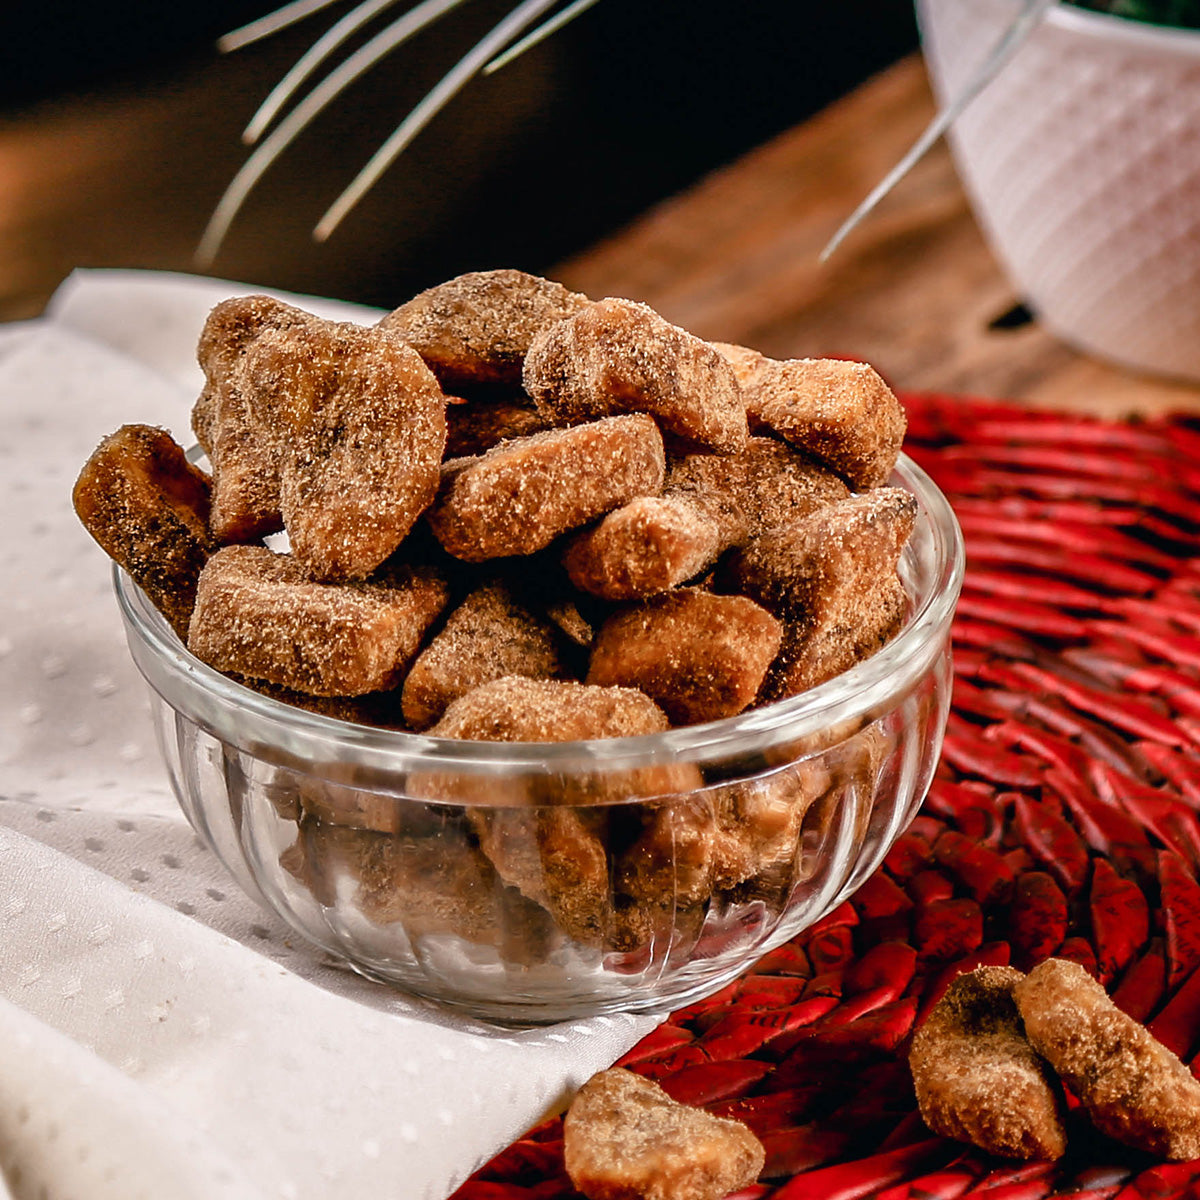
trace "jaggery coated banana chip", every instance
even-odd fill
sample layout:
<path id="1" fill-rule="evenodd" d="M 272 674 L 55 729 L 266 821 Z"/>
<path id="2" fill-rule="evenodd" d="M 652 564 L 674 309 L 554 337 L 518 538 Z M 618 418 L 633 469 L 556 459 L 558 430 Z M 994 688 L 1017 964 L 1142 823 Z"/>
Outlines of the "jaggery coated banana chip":
<path id="1" fill-rule="evenodd" d="M 544 908 L 567 936 L 584 946 L 603 945 L 612 919 L 605 814 L 564 807 L 546 807 L 535 810 L 516 808 L 471 809 L 466 816 L 482 850 L 504 882 Z"/>
<path id="2" fill-rule="evenodd" d="M 523 396 L 521 400 L 494 398 L 475 400 L 451 399 L 446 408 L 447 435 L 445 458 L 451 459 L 481 455 L 501 442 L 541 432 L 551 427 L 551 423 Z"/>
<path id="3" fill-rule="evenodd" d="M 1025 1036 L 1013 994 L 1025 977 L 1011 967 L 981 967 L 954 980 L 914 1038 L 909 1057 L 921 1117 L 932 1131 L 948 1137 L 969 1142 L 993 1154 L 1020 1159 L 1059 1158 L 1066 1152 L 1062 1099 L 1049 1070 Z"/>
<path id="4" fill-rule="evenodd" d="M 768 776 L 726 785 L 715 790 L 712 797 L 715 826 L 713 853 L 713 887 L 728 889 L 761 875 L 800 865 L 800 844 L 806 812 L 827 792 L 831 780 L 820 759 L 791 765 Z"/>
<path id="5" fill-rule="evenodd" d="M 385 690 L 399 683 L 426 630 L 448 602 L 446 583 L 429 568 L 401 568 L 377 582 L 334 585 L 312 581 L 295 560 L 259 546 L 226 546 L 210 558 L 200 579 L 188 637 L 189 650 L 216 670 L 244 675 L 318 696 L 350 697 Z"/>
<path id="6" fill-rule="evenodd" d="M 610 886 L 606 836 L 608 816 L 604 810 L 582 806 L 695 786 L 699 780 L 693 767 L 667 766 L 631 771 L 570 775 L 526 781 L 463 777 L 432 782 L 431 793 L 441 787 L 461 801 L 477 793 L 480 807 L 468 809 L 468 819 L 502 880 L 549 910 L 564 933 L 585 946 L 611 945 L 617 920 Z M 667 729 L 667 718 L 651 700 L 633 689 L 593 687 L 577 683 L 508 678 L 482 685 L 451 704 L 432 735 L 485 741 L 552 742 L 654 733 Z"/>
<path id="7" fill-rule="evenodd" d="M 637 600 L 664 592 L 697 575 L 715 560 L 721 547 L 719 524 L 686 498 L 664 496 L 638 498 L 608 514 L 597 526 L 574 537 L 564 553 L 563 563 L 572 582 L 581 590 L 609 600 Z"/>
<path id="8" fill-rule="evenodd" d="M 667 591 L 700 574 L 726 550 L 769 529 L 783 525 L 850 496 L 845 484 L 835 475 L 793 448 L 771 438 L 751 437 L 743 450 L 733 454 L 688 454 L 669 464 L 662 497 L 636 500 L 608 514 L 599 525 L 574 537 L 563 556 L 572 582 L 582 590 L 609 600 L 643 599 Z"/>
<path id="9" fill-rule="evenodd" d="M 868 836 L 874 811 L 881 771 L 891 756 L 897 752 L 896 732 L 885 719 L 868 723 L 824 757 L 837 786 L 847 792 L 847 802 L 854 802 L 854 845 L 859 848 Z"/>
<path id="10" fill-rule="evenodd" d="M 275 423 L 259 411 L 259 399 L 244 381 L 244 355 L 257 337 L 269 330 L 285 331 L 309 325 L 319 319 L 269 296 L 257 295 L 227 299 L 214 307 L 207 319 L 198 342 L 198 360 L 207 382 L 192 412 L 192 426 L 213 467 L 213 498 L 211 525 L 214 536 L 222 543 L 250 541 L 282 528 L 279 483 L 285 446 L 276 433 Z"/>
<path id="11" fill-rule="evenodd" d="M 399 923 L 411 939 L 448 933 L 477 944 L 497 946 L 509 957 L 526 955 L 545 939 L 549 923 L 543 910 L 503 884 L 484 855 L 471 842 L 465 832 L 447 828 L 436 837 L 415 838 L 327 824 L 307 818 L 300 823 L 297 842 L 281 855 L 281 864 L 311 892 L 318 903 L 330 908 L 349 901 L 374 923 L 383 926 Z"/>
<path id="12" fill-rule="evenodd" d="M 285 441 L 280 478 L 281 511 L 293 553 L 315 577 L 328 580 L 365 578 L 393 553 L 436 494 L 445 442 L 445 399 L 431 373 L 411 348 L 380 333 L 353 325 L 319 322 L 284 330 L 267 330 L 256 338 L 245 354 L 245 383 L 260 399 L 259 412 L 267 412 L 277 434 Z"/>
<path id="13" fill-rule="evenodd" d="M 319 318 L 269 295 L 236 296 L 217 305 L 205 321 L 195 355 L 204 372 L 205 386 L 192 410 L 192 431 L 214 467 L 215 487 L 212 529 L 220 541 L 248 541 L 280 529 L 280 464 L 283 447 L 253 409 L 253 401 L 241 384 L 241 369 L 246 350 L 258 335 L 269 329 L 285 330 L 312 323 Z"/>
<path id="14" fill-rule="evenodd" d="M 321 823 L 381 833 L 394 834 L 405 832 L 405 809 L 416 807 L 412 802 L 346 785 L 323 780 L 314 776 L 301 776 L 296 786 L 297 800 L 302 811 Z"/>
<path id="15" fill-rule="evenodd" d="M 774 360 L 744 347 L 715 343 L 716 348 L 730 360 L 740 384 L 751 429 L 771 431 L 826 463 L 857 490 L 883 485 L 895 465 L 906 429 L 906 418 L 898 399 L 876 372 L 867 364 L 833 359 Z"/>
<path id="16" fill-rule="evenodd" d="M 552 681 L 507 677 L 478 686 L 449 705 L 440 721 L 429 731 L 435 736 L 468 740 L 557 743 L 566 741 L 639 736 L 668 730 L 669 722 L 657 703 L 633 688 L 596 686 L 570 681 Z"/>
<path id="17" fill-rule="evenodd" d="M 848 609 L 844 620 L 831 620 L 814 624 L 807 619 L 783 619 L 783 636 L 778 657 L 772 665 L 759 700 L 767 703 L 795 695 L 828 680 L 872 656 L 885 646 L 902 628 L 908 609 L 908 596 L 899 579 L 893 575 L 864 586 Z"/>
<path id="18" fill-rule="evenodd" d="M 186 638 L 200 572 L 216 546 L 208 530 L 210 487 L 208 477 L 187 462 L 184 452 L 164 430 L 142 425 L 126 425 L 100 443 L 81 471 L 73 490 L 74 510 L 92 537 L 133 579 L 181 637 Z"/>
<path id="19" fill-rule="evenodd" d="M 355 724 L 382 728 L 405 729 L 404 723 L 394 698 L 394 692 L 377 692 L 354 696 L 317 696 L 263 680 L 250 677 L 232 671 L 224 673 L 239 684 L 282 703 L 314 713 Z"/>
<path id="20" fill-rule="evenodd" d="M 717 522 L 720 532 L 720 549 L 724 551 L 768 530 L 791 524 L 815 511 L 848 498 L 851 493 L 841 479 L 803 453 L 770 437 L 750 437 L 742 451 L 729 455 L 691 454 L 671 462 L 664 485 L 664 495 L 681 500 L 686 499 Z"/>
<path id="21" fill-rule="evenodd" d="M 702 795 L 641 807 L 639 814 L 644 826 L 631 846 L 620 855 L 615 872 L 615 885 L 622 894 L 639 903 L 672 909 L 697 904 L 708 898 L 712 889 L 717 824 L 711 797 Z"/>
<path id="22" fill-rule="evenodd" d="M 511 269 L 467 273 L 422 292 L 381 320 L 380 327 L 398 336 L 414 347 L 444 386 L 451 389 L 479 385 L 520 383 L 524 359 L 534 336 L 547 325 L 562 319 L 590 303 L 587 297 L 570 291 L 561 284 Z"/>
<path id="23" fill-rule="evenodd" d="M 612 814 L 608 843 L 613 856 L 613 902 L 606 946 L 625 953 L 670 952 L 695 943 L 704 924 L 713 889 L 720 837 L 711 795 L 700 791 L 666 800 L 629 806 Z"/>
<path id="24" fill-rule="evenodd" d="M 545 606 L 545 615 L 571 643 L 584 648 L 590 647 L 594 641 L 597 627 L 593 618 L 583 612 L 576 600 L 564 597 L 553 600 Z"/>
<path id="25" fill-rule="evenodd" d="M 193 419 L 205 439 L 214 469 L 213 532 L 221 542 L 249 541 L 286 525 L 294 553 L 317 578 L 363 579 L 396 549 L 436 493 L 445 441 L 445 400 L 435 379 L 411 347 L 381 331 L 325 321 L 262 296 L 223 302 L 210 316 L 201 339 L 200 357 L 209 381 Z"/>
<path id="26" fill-rule="evenodd" d="M 655 1082 L 618 1067 L 595 1074 L 576 1095 L 563 1121 L 565 1167 L 573 1185 L 590 1200 L 717 1200 L 754 1182 L 764 1166 L 765 1149 L 747 1126 L 674 1101 Z"/>
<path id="27" fill-rule="evenodd" d="M 609 418 L 567 429 L 557 429 L 503 443 L 480 457 L 447 463 L 443 469 L 442 487 L 427 516 L 430 528 L 448 553 L 469 562 L 536 553 L 562 534 L 587 523 L 638 496 L 656 494 L 661 488 L 665 470 L 664 450 L 658 429 L 648 416 L 634 415 Z"/>
<path id="28" fill-rule="evenodd" d="M 497 582 L 477 588 L 450 614 L 443 627 L 414 662 L 404 683 L 401 702 L 404 718 L 414 729 L 424 729 L 440 718 L 448 704 L 480 684 L 509 675 L 538 679 L 562 678 L 566 673 L 554 629 L 516 602 L 510 590 Z"/>
<path id="29" fill-rule="evenodd" d="M 592 684 L 637 688 L 657 702 L 675 724 L 691 724 L 736 715 L 753 701 L 780 646 L 782 631 L 779 621 L 759 605 L 743 596 L 721 596 L 697 589 L 682 589 L 616 613 L 604 623 L 593 645 L 587 680 Z"/>
<path id="30" fill-rule="evenodd" d="M 650 698 L 632 688 L 602 687 L 570 681 L 551 681 L 509 677 L 481 685 L 450 704 L 440 721 L 429 732 L 434 736 L 476 741 L 552 743 L 620 737 L 634 737 L 664 732 L 670 725 L 664 713 Z M 469 772 L 429 779 L 420 791 L 430 799 L 472 800 L 490 806 L 586 805 L 644 797 L 651 798 L 688 791 L 700 785 L 699 771 L 689 764 L 666 763 L 637 769 L 565 773 L 561 775 L 532 774 L 526 777 L 472 776 Z"/>
<path id="31" fill-rule="evenodd" d="M 609 298 L 584 307 L 573 316 L 545 328 L 530 345 L 523 376 L 526 391 L 558 424 L 573 424 L 614 413 L 643 412 L 651 414 L 665 432 L 694 447 L 725 453 L 741 450 L 748 436 L 745 411 L 736 377 L 725 358 L 710 345 L 663 319 L 649 307 L 628 300 Z"/>
<path id="32" fill-rule="evenodd" d="M 1044 1057 L 1083 1104 L 1096 1128 L 1117 1140 L 1173 1162 L 1200 1159 L 1200 1084 L 1182 1062 L 1136 1021 L 1121 1011 L 1082 966 L 1066 960 L 1052 958 L 1041 963 L 1016 985 L 1014 995 L 1031 1047 Z"/>
<path id="33" fill-rule="evenodd" d="M 873 836 L 887 837 L 888 805 L 877 811 L 875 802 L 880 788 L 880 772 L 896 743 L 881 721 L 864 724 L 853 733 L 845 722 L 840 731 L 835 725 L 810 743 L 809 752 L 824 744 L 814 757 L 801 759 L 766 779 L 747 781 L 734 809 L 742 821 L 722 820 L 722 831 L 757 837 L 765 866 L 737 891 L 767 899 L 769 882 L 775 884 L 775 899 L 785 903 L 796 883 L 806 883 L 827 869 L 830 861 L 845 854 L 856 860 Z M 795 803 L 799 809 L 794 854 L 786 852 L 792 833 L 787 830 L 785 805 Z M 721 841 L 730 850 L 730 864 L 737 866 L 737 845 L 732 841 Z M 780 841 L 773 841 L 772 829 L 778 833 Z M 882 827 L 872 827 L 877 815 Z M 792 752 L 803 753 L 797 744 Z"/>
<path id="34" fill-rule="evenodd" d="M 752 786 L 759 781 L 747 781 L 746 790 L 739 803 L 718 808 L 719 833 L 714 864 L 714 895 L 726 904 L 764 904 L 771 912 L 784 913 L 805 885 L 821 888 L 832 858 L 848 854 L 851 859 L 857 856 L 861 843 L 846 836 L 858 813 L 851 788 L 838 784 L 821 791 L 824 773 L 818 766 L 811 775 L 783 773 L 769 778 L 762 787 Z"/>
<path id="35" fill-rule="evenodd" d="M 899 555 L 915 524 L 916 498 L 901 488 L 880 488 L 821 509 L 794 524 L 767 532 L 736 551 L 726 566 L 725 578 L 733 589 L 753 598 L 785 622 L 783 648 L 760 699 L 774 701 L 818 684 L 849 667 L 884 644 L 898 630 L 905 611 L 905 593 L 895 574 Z"/>
<path id="36" fill-rule="evenodd" d="M 313 764 L 308 772 L 296 774 L 294 789 L 300 810 L 309 817 L 327 825 L 334 825 L 404 836 L 409 838 L 450 836 L 447 830 L 456 823 L 463 825 L 455 809 L 436 804 L 427 804 L 395 791 L 394 779 L 380 779 L 378 774 L 354 764 L 328 762 Z"/>

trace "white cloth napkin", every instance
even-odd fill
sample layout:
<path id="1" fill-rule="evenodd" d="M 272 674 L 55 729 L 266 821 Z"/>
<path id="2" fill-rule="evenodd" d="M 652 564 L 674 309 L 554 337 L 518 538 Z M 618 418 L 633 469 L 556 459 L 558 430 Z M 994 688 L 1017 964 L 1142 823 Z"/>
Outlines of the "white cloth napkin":
<path id="1" fill-rule="evenodd" d="M 655 1025 L 653 1018 L 622 1015 L 521 1032 L 496 1029 L 362 980 L 309 947 L 242 894 L 177 812 L 154 743 L 143 684 L 127 655 L 110 585 L 110 567 L 70 511 L 70 489 L 79 468 L 99 439 L 127 421 L 163 425 L 184 443 L 199 376 L 194 360 L 195 338 L 210 306 L 226 296 L 262 289 L 148 272 L 78 272 L 64 286 L 45 319 L 0 328 L 0 555 L 6 585 L 0 593 L 0 1149 L 0 1197 L 94 1200 L 362 1200 L 442 1200 L 480 1163 L 557 1106 L 592 1073 L 608 1065 Z M 313 311 L 341 319 L 373 320 L 373 310 L 283 294 Z"/>

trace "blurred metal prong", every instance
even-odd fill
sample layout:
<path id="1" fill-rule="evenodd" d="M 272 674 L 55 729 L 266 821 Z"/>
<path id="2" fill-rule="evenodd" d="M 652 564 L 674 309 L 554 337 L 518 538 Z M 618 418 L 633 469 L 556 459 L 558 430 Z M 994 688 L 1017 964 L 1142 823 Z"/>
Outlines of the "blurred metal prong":
<path id="1" fill-rule="evenodd" d="M 363 169 L 318 222 L 313 234 L 316 241 L 324 241 L 399 155 L 430 121 L 493 56 L 555 4 L 555 0 L 524 0 L 473 47 L 422 100 L 372 157 Z"/>
<path id="2" fill-rule="evenodd" d="M 293 2 L 282 7 L 221 37 L 216 43 L 219 53 L 230 53 L 254 42 L 270 36 L 291 25 L 332 4 L 336 0 L 293 0 Z"/>
<path id="3" fill-rule="evenodd" d="M 315 87 L 259 145 L 239 170 L 222 195 L 208 223 L 195 254 L 197 265 L 205 268 L 212 264 L 234 218 L 252 189 L 270 166 L 322 110 L 371 67 L 412 34 L 427 13 L 435 11 L 439 15 L 446 10 L 450 0 L 425 0 L 421 4 L 392 23 L 356 51 Z"/>
<path id="4" fill-rule="evenodd" d="M 556 32 L 564 26 L 596 4 L 599 0 L 576 0 L 572 4 L 546 21 L 484 66 L 482 74 L 489 75 L 505 66 Z"/>
<path id="5" fill-rule="evenodd" d="M 247 145 L 255 143 L 304 81 L 343 43 L 378 14 L 397 2 L 397 0 L 364 0 L 324 33 L 294 65 L 274 88 L 252 118 L 242 136 Z M 400 18 L 399 22 L 407 24 L 401 41 L 414 35 L 465 0 L 440 0 L 434 4 L 421 4 Z"/>
<path id="6" fill-rule="evenodd" d="M 1045 14 L 1059 0 L 1025 0 L 1024 7 L 956 97 L 937 115 L 906 154 L 844 222 L 823 249 L 819 257 L 819 262 L 826 262 L 855 228 L 860 224 L 920 160 L 1021 47 Z"/>

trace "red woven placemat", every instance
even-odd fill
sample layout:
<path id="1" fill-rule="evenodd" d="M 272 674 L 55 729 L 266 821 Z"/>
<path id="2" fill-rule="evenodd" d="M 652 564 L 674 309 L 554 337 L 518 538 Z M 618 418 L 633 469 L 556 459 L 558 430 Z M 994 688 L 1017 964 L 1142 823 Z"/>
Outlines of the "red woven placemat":
<path id="1" fill-rule="evenodd" d="M 1117 424 L 953 398 L 910 398 L 908 451 L 949 494 L 965 531 L 969 567 L 955 628 L 956 685 L 942 763 L 923 810 L 874 876 L 850 901 L 717 994 L 676 1013 L 622 1060 L 681 1100 L 746 1121 L 767 1145 L 767 1168 L 743 1200 L 847 1200 L 868 1195 L 907 1200 L 987 1195 L 988 1200 L 1032 1200 L 1049 1195 L 1142 1198 L 1200 1194 L 1200 1163 L 1163 1165 L 1102 1138 L 1080 1122 L 1065 1160 L 1015 1165 L 930 1135 L 916 1113 L 905 1057 L 909 1035 L 955 975 L 983 963 L 1028 967 L 1051 954 L 1075 959 L 1099 977 L 1121 1005 L 1200 1072 L 1200 563 L 1200 423 L 1181 418 Z M 462 1185 L 454 1200 L 556 1200 L 576 1196 L 562 1166 L 561 1121 L 555 1119 L 513 1144 Z"/>

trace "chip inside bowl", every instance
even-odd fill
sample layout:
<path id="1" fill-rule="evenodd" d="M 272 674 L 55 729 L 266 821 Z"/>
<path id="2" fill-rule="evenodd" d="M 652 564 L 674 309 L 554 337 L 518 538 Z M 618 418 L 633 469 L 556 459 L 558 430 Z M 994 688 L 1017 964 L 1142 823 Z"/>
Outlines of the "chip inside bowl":
<path id="1" fill-rule="evenodd" d="M 179 799 L 230 867 L 309 938 L 372 974 L 493 1014 L 543 1019 L 612 1007 L 653 1006 L 705 989 L 829 908 L 880 859 L 927 787 L 945 716 L 947 628 L 962 563 L 954 520 L 930 481 L 896 454 L 903 413 L 890 390 L 859 372 L 780 364 L 768 371 L 775 406 L 788 379 L 801 380 L 778 430 L 755 413 L 731 348 L 713 348 L 639 305 L 583 298 L 519 272 L 483 272 L 434 290 L 370 331 L 335 325 L 263 297 L 219 306 L 204 331 L 201 359 L 209 378 L 193 420 L 209 458 L 219 522 L 202 517 L 187 578 L 174 590 L 149 533 L 179 509 L 177 473 L 103 501 L 113 454 L 103 446 L 80 474 L 81 519 L 142 589 L 120 588 L 131 648 L 158 697 Z M 867 471 L 861 423 L 834 420 L 855 405 L 874 430 Z M 142 428 L 133 440 L 156 445 L 166 434 Z M 291 547 L 261 540 L 282 524 Z M 153 604 L 184 643 L 160 629 Z M 371 502 L 378 488 L 403 502 Z"/>

